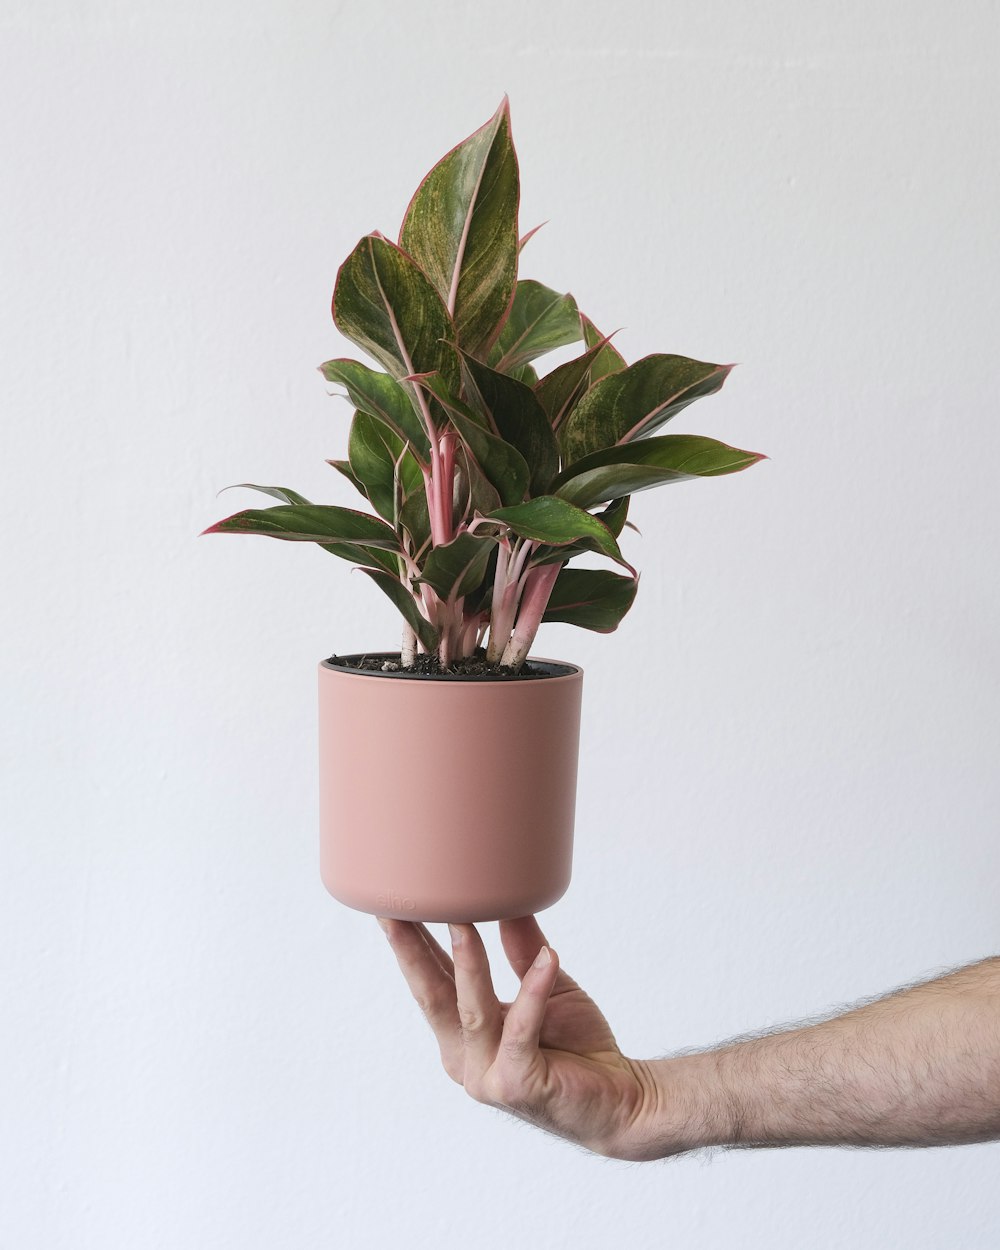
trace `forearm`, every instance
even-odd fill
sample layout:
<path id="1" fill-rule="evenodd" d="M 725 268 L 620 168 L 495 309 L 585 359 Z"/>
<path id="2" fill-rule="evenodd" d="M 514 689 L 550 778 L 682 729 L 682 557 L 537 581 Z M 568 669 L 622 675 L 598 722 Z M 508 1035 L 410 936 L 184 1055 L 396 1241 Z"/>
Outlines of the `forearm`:
<path id="1" fill-rule="evenodd" d="M 923 985 L 904 990 L 822 1023 L 737 1042 L 704 1053 L 648 1062 L 646 1066 L 651 1083 L 653 1111 L 639 1131 L 645 1142 L 642 1157 L 657 1157 L 708 1145 L 751 1146 L 833 1145 L 878 1146 L 924 1146 L 978 1142 L 1000 1137 L 1000 958 L 993 958 Z"/>

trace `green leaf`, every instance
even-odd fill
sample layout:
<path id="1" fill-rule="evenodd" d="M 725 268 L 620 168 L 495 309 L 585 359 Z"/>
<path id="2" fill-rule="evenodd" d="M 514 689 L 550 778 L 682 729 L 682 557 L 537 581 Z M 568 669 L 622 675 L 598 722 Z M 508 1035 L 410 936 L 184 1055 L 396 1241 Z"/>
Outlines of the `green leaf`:
<path id="1" fill-rule="evenodd" d="M 518 255 L 522 251 L 531 238 L 547 223 L 544 222 L 534 227 L 521 237 L 518 242 Z"/>
<path id="2" fill-rule="evenodd" d="M 225 490 L 243 488 L 257 491 L 280 500 L 285 503 L 296 505 L 308 505 L 309 501 L 303 496 L 288 488 L 272 486 L 265 486 L 248 483 L 240 483 L 222 489 Z"/>
<path id="3" fill-rule="evenodd" d="M 533 566 L 555 562 L 566 563 L 593 548 L 586 542 L 560 547 L 539 546 L 533 553 L 530 562 Z M 626 523 L 629 505 L 629 497 L 623 497 L 612 501 L 608 506 L 595 516 L 606 525 L 616 539 L 621 535 Z"/>
<path id="4" fill-rule="evenodd" d="M 470 534 L 466 532 L 457 536 L 452 542 L 434 547 L 429 554 L 422 568 L 420 580 L 427 582 L 443 600 L 456 599 L 477 590 L 481 585 L 490 555 L 497 543 L 497 538 Z"/>
<path id="5" fill-rule="evenodd" d="M 491 366 L 501 372 L 508 372 L 556 348 L 574 343 L 581 338 L 581 324 L 575 300 L 568 294 L 562 295 L 534 280 L 520 280 L 517 284 L 510 312 L 488 359 Z"/>
<path id="6" fill-rule="evenodd" d="M 577 357 L 559 366 L 544 377 L 534 388 L 536 397 L 545 411 L 553 430 L 558 430 L 579 400 L 596 380 L 593 371 L 596 363 L 604 349 L 605 344 L 599 342 Z"/>
<path id="7" fill-rule="evenodd" d="M 599 451 L 574 462 L 556 479 L 553 488 L 555 494 L 583 508 L 590 508 L 602 502 L 670 482 L 728 474 L 742 470 L 764 458 L 761 454 L 735 448 L 711 438 L 692 435 L 667 435 L 637 441 Z"/>
<path id="8" fill-rule="evenodd" d="M 526 365 L 516 366 L 507 371 L 505 375 L 513 378 L 523 383 L 533 389 L 537 384 L 539 379 L 536 371 L 531 364 L 524 364 Z"/>
<path id="9" fill-rule="evenodd" d="M 486 478 L 464 443 L 459 441 L 456 450 L 456 470 L 453 509 L 456 520 L 468 522 L 477 514 L 485 515 L 502 505 L 498 491 Z"/>
<path id="10" fill-rule="evenodd" d="M 439 371 L 451 382 L 457 382 L 457 365 L 450 344 L 456 333 L 447 310 L 438 293 L 412 258 L 378 233 L 364 237 L 338 271 L 333 300 L 333 319 L 340 332 L 364 349 L 398 379 L 420 372 Z"/>
<path id="11" fill-rule="evenodd" d="M 485 426 L 482 418 L 454 396 L 438 373 L 414 378 L 414 382 L 425 389 L 440 405 L 485 477 L 496 490 L 503 504 L 519 503 L 524 497 L 530 477 L 528 465 L 517 449 L 490 432 Z"/>
<path id="12" fill-rule="evenodd" d="M 362 483 L 358 480 L 353 471 L 348 460 L 340 460 L 328 459 L 326 463 L 337 470 L 343 476 L 367 499 L 367 493 Z M 299 502 L 291 499 L 287 502 Z"/>
<path id="13" fill-rule="evenodd" d="M 417 477 L 405 471 L 397 479 L 397 530 L 401 529 L 409 536 L 411 553 L 417 555 L 430 541 L 430 529 L 429 512 L 424 479 L 418 468 Z"/>
<path id="14" fill-rule="evenodd" d="M 539 496 L 522 504 L 497 510 L 490 514 L 492 519 L 501 520 L 515 533 L 522 537 L 553 546 L 563 547 L 582 542 L 589 549 L 598 551 L 632 570 L 621 553 L 614 535 L 604 522 L 565 500 L 554 496 Z"/>
<path id="15" fill-rule="evenodd" d="M 399 513 L 399 526 L 408 535 L 413 553 L 418 555 L 430 541 L 430 530 L 429 513 L 426 496 L 422 490 L 413 493 L 402 500 Z"/>
<path id="16" fill-rule="evenodd" d="M 411 593 L 404 587 L 396 576 L 369 568 L 363 569 L 392 601 L 428 651 L 433 653 L 438 643 L 438 632 L 421 614 Z"/>
<path id="17" fill-rule="evenodd" d="M 620 535 L 626 524 L 630 500 L 627 496 L 612 500 L 609 504 L 598 516 L 608 527 L 617 539 Z"/>
<path id="18" fill-rule="evenodd" d="M 387 424 L 403 440 L 409 442 L 416 456 L 424 464 L 429 463 L 429 442 L 427 432 L 415 405 L 412 389 L 395 378 L 374 370 L 359 362 L 348 359 L 337 359 L 326 362 L 319 368 L 328 381 L 343 386 L 356 409 L 363 411 Z"/>
<path id="19" fill-rule="evenodd" d="M 514 378 L 499 372 L 462 352 L 462 366 L 467 392 L 476 399 L 481 412 L 488 417 L 501 438 L 517 449 L 529 467 L 529 491 L 533 496 L 544 493 L 559 470 L 559 449 L 546 413 L 530 388 Z"/>
<path id="20" fill-rule="evenodd" d="M 359 409 L 352 422 L 348 445 L 350 465 L 356 477 L 363 485 L 367 496 L 378 513 L 392 525 L 395 520 L 395 464 L 404 444 L 386 424 Z"/>
<path id="21" fill-rule="evenodd" d="M 611 344 L 608 336 L 603 336 L 590 319 L 580 313 L 584 340 L 588 348 L 599 346 L 603 348 L 597 355 L 591 368 L 591 382 L 593 383 L 608 375 L 626 367 L 625 359 Z"/>
<path id="22" fill-rule="evenodd" d="M 344 507 L 302 503 L 259 510 L 246 510 L 223 519 L 203 533 L 254 533 L 292 541 L 361 543 L 391 550 L 398 550 L 398 540 L 392 528 L 376 517 Z"/>
<path id="23" fill-rule="evenodd" d="M 343 507 L 310 504 L 301 496 L 282 487 L 252 487 L 278 498 L 286 497 L 294 500 L 289 506 L 239 512 L 206 529 L 203 533 L 251 533 L 292 541 L 312 541 L 333 554 L 357 564 L 383 569 L 395 575 L 398 569 L 396 554 L 401 548 L 393 530 L 378 518 Z"/>
<path id="24" fill-rule="evenodd" d="M 506 97 L 492 119 L 438 162 L 421 183 L 406 212 L 399 242 L 428 276 L 453 318 L 457 341 L 469 352 L 480 354 L 488 348 L 511 301 L 516 277 L 518 247 L 517 228 L 519 185 L 517 162 L 510 131 L 509 107 Z M 441 366 L 415 364 L 414 373 Z"/>
<path id="25" fill-rule="evenodd" d="M 570 464 L 592 453 L 648 435 L 697 398 L 716 392 L 721 388 L 731 367 L 705 363 L 674 355 L 657 354 L 649 356 L 600 380 L 584 395 L 562 427 L 559 436 L 565 463 Z"/>
<path id="26" fill-rule="evenodd" d="M 637 586 L 637 578 L 618 575 L 606 570 L 578 569 L 562 569 L 559 574 L 550 596 L 542 621 L 571 624 L 602 633 L 613 632 L 634 602 Z"/>
<path id="27" fill-rule="evenodd" d="M 419 465 L 402 440 L 383 422 L 359 410 L 352 423 L 349 441 L 349 455 L 351 467 L 377 512 L 391 524 L 396 525 L 399 489 L 408 495 L 415 489 L 424 485 Z"/>

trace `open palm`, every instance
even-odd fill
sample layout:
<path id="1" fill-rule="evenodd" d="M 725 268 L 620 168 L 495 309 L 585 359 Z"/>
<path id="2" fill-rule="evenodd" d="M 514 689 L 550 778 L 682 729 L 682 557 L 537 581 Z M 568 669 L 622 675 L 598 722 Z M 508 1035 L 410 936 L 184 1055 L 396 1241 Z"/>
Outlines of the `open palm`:
<path id="1" fill-rule="evenodd" d="M 446 1071 L 477 1100 L 501 1108 L 601 1154 L 636 1157 L 651 1086 L 643 1065 L 623 1056 L 607 1021 L 593 1000 L 561 969 L 533 916 L 500 923 L 501 940 L 509 961 L 522 983 L 513 1003 L 502 1003 L 496 998 L 485 947 L 472 925 L 452 926 L 453 954 L 451 958 L 424 926 L 400 921 L 382 922 L 410 987 L 436 1035 Z"/>

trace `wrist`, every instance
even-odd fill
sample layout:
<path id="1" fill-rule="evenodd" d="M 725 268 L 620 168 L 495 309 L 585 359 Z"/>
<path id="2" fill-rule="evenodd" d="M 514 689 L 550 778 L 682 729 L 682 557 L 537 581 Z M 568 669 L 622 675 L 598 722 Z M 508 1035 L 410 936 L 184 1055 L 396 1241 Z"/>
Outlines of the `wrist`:
<path id="1" fill-rule="evenodd" d="M 632 1062 L 645 1091 L 643 1107 L 633 1126 L 629 1141 L 630 1157 L 639 1160 L 663 1158 L 702 1148 L 728 1144 L 733 1141 L 732 1110 L 720 1066 L 718 1052 L 707 1051 L 678 1057 Z"/>

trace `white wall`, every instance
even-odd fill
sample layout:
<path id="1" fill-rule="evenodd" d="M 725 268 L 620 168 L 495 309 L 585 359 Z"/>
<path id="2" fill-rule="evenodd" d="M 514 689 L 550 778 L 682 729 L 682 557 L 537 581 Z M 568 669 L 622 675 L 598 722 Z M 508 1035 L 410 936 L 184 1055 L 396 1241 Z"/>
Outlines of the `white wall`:
<path id="1" fill-rule="evenodd" d="M 344 454 L 347 415 L 314 368 L 344 350 L 327 317 L 335 268 L 365 230 L 392 232 L 421 173 L 510 93 L 523 177 L 523 226 L 550 220 L 525 254 L 523 273 L 571 291 L 632 359 L 655 349 L 741 362 L 722 395 L 691 410 L 676 426 L 769 452 L 771 461 L 739 477 L 639 497 L 628 550 L 644 572 L 636 609 L 610 638 L 553 626 L 540 649 L 586 666 L 586 724 L 575 885 L 544 921 L 564 963 L 604 1005 L 626 1051 L 643 1057 L 800 1017 L 990 953 L 1000 946 L 998 542 L 998 4 L 888 0 L 632 3 L 323 3 L 319 0 L 8 0 L 1 6 L 5 532 L 3 547 L 3 871 L 0 886 L 0 1246 L 7 1250 L 497 1246 L 988 1248 L 1000 1239 L 999 1145 L 921 1152 L 762 1151 L 631 1167 L 598 1161 L 474 1104 L 448 1082 L 375 922 L 334 905 L 317 881 L 314 664 L 332 650 L 393 644 L 396 621 L 377 593 L 317 550 L 195 534 L 254 497 L 218 488 L 251 479 L 347 502 L 324 458 Z"/>

